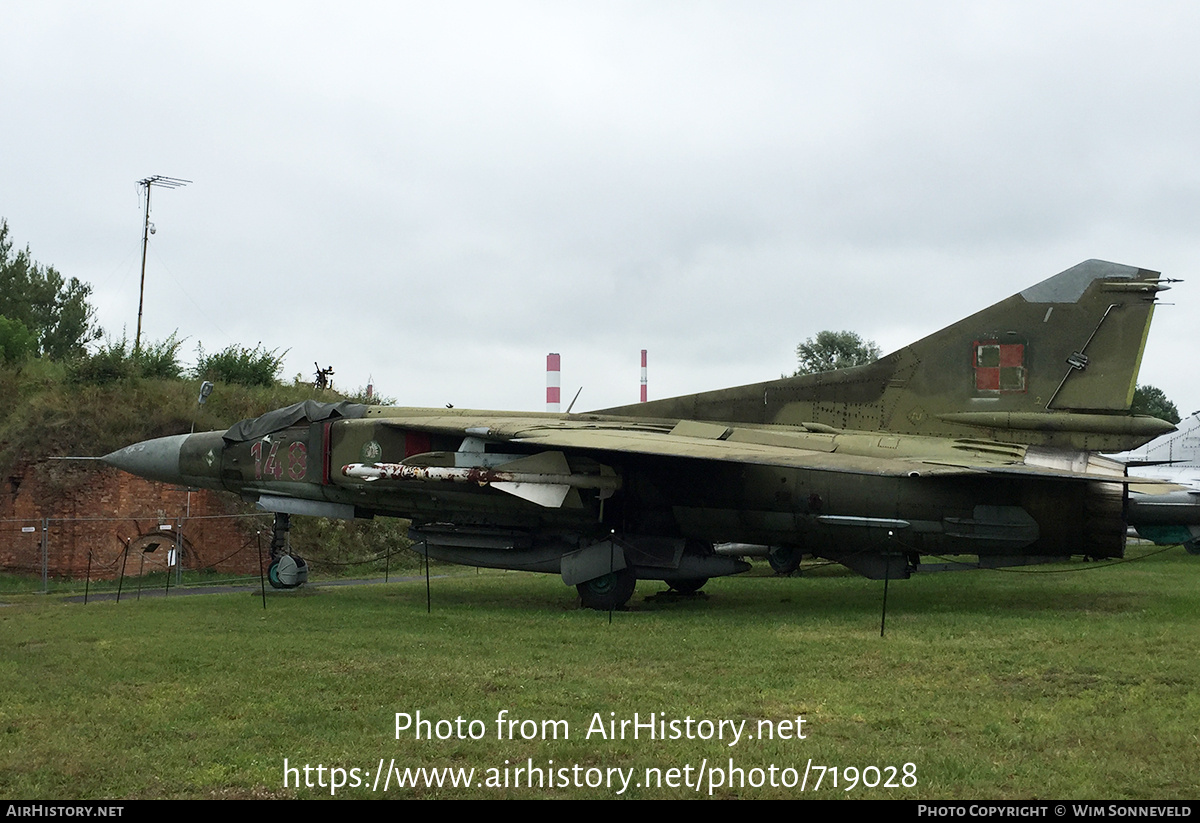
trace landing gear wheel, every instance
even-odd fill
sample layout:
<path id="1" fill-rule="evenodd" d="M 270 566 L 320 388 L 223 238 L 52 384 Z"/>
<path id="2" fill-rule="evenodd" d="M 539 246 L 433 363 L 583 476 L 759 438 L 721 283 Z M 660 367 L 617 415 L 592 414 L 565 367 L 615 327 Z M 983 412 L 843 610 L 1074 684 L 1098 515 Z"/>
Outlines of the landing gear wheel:
<path id="1" fill-rule="evenodd" d="M 767 555 L 769 564 L 774 572 L 781 575 L 789 575 L 795 572 L 800 566 L 802 554 L 796 547 L 786 546 L 775 546 L 770 549 Z"/>
<path id="2" fill-rule="evenodd" d="M 688 595 L 696 593 L 705 585 L 709 582 L 709 578 L 688 578 L 684 579 L 672 579 L 666 581 L 670 588 L 681 594 Z"/>
<path id="3" fill-rule="evenodd" d="M 308 570 L 306 562 L 300 557 L 295 555 L 285 555 L 271 562 L 268 568 L 267 577 L 272 587 L 278 589 L 293 589 L 301 586 L 308 580 Z"/>
<path id="4" fill-rule="evenodd" d="M 619 609 L 625 605 L 633 595 L 636 584 L 636 577 L 629 568 L 613 572 L 577 585 L 582 607 L 602 611 Z"/>

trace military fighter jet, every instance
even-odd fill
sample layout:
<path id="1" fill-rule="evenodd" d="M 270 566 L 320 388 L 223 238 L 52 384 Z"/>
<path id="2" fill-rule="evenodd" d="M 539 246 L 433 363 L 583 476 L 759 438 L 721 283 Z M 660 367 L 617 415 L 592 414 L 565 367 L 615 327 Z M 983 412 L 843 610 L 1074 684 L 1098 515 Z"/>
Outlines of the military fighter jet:
<path id="1" fill-rule="evenodd" d="M 227 431 L 174 436 L 131 445 L 104 458 L 109 464 L 148 478 L 238 493 L 277 515 L 278 529 L 290 514 L 351 518 L 381 515 L 409 518 L 416 551 L 458 564 L 553 573 L 578 589 L 583 606 L 608 610 L 627 603 L 638 579 L 661 579 L 680 591 L 695 591 L 712 577 L 742 572 L 749 564 L 714 552 L 714 543 L 764 545 L 836 561 L 874 579 L 907 578 L 924 556 L 970 555 L 984 565 L 1022 564 L 1072 556 L 1120 557 L 1128 525 L 1163 514 L 1151 504 L 1131 508 L 1125 466 L 1093 452 L 1134 448 L 1173 428 L 1159 419 L 1129 415 L 1130 402 L 1157 293 L 1170 287 L 1156 272 L 1091 259 L 869 365 L 587 413 L 566 414 L 385 407 L 307 402 L 239 423 Z M 277 556 L 271 579 L 282 586 L 280 560 Z"/>

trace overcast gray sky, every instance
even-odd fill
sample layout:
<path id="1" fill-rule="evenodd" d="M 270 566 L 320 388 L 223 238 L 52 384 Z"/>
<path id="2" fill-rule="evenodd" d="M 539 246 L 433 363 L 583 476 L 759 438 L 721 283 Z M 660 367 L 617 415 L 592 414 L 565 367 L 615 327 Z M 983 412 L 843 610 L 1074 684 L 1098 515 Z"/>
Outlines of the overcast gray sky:
<path id="1" fill-rule="evenodd" d="M 237 3 L 6 2 L 0 34 L 0 215 L 38 260 L 91 283 L 101 325 L 116 337 L 136 324 L 142 212 L 136 180 L 158 174 L 193 180 L 187 188 L 153 192 L 144 335 L 156 340 L 178 331 L 186 359 L 236 343 L 288 351 L 285 376 L 332 363 L 339 388 L 374 385 L 401 404 L 542 410 L 546 352 L 562 353 L 564 398 L 582 385 L 579 410 L 637 401 L 640 348 L 649 349 L 651 398 L 774 378 L 794 367 L 795 344 L 823 329 L 854 329 L 890 351 L 1092 256 L 1183 277 L 1156 315 L 1141 378 L 1164 389 L 1185 414 L 1200 407 L 1194 359 L 1200 349 L 1200 3 L 855 2 Z"/>

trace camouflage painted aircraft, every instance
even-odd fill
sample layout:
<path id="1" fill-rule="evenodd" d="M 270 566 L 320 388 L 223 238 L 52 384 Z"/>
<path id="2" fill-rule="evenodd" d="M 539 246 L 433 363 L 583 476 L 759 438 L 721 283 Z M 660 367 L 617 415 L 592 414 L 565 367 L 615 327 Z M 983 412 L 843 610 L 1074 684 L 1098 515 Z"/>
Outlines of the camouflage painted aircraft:
<path id="1" fill-rule="evenodd" d="M 239 493 L 277 516 L 279 530 L 290 514 L 351 518 L 381 515 L 409 518 L 416 551 L 459 564 L 560 574 L 589 608 L 620 608 L 632 595 L 637 579 L 661 579 L 679 591 L 695 591 L 712 577 L 742 572 L 749 564 L 713 551 L 716 543 L 746 544 L 839 562 L 873 579 L 908 577 L 924 556 L 970 555 L 983 565 L 1023 564 L 1073 556 L 1120 557 L 1127 527 L 1156 513 L 1153 503 L 1133 506 L 1123 465 L 1093 453 L 1133 448 L 1173 428 L 1159 419 L 1130 415 L 1129 408 L 1157 293 L 1170 287 L 1157 272 L 1093 260 L 1082 263 L 869 365 L 587 413 L 559 414 L 304 403 L 241 422 L 227 431 L 173 436 L 136 444 L 104 457 L 108 463 L 144 477 Z M 288 555 L 280 538 L 271 574 L 276 585 L 291 585 L 304 562 Z"/>

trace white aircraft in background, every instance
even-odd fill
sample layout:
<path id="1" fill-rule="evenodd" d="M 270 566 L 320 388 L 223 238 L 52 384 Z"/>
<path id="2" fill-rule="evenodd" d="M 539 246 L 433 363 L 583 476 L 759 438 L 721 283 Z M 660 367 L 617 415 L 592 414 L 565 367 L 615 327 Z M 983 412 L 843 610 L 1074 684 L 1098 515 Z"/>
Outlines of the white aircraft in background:
<path id="1" fill-rule="evenodd" d="M 1108 456 L 1126 463 L 1130 476 L 1166 481 L 1172 485 L 1130 485 L 1131 499 L 1138 495 L 1153 495 L 1159 510 L 1163 510 L 1162 504 L 1178 503 L 1179 510 L 1200 505 L 1200 411 L 1196 411 L 1179 423 L 1176 431 L 1161 436 L 1134 450 Z M 1139 524 L 1136 530 L 1139 537 L 1161 544 L 1180 543 L 1192 554 L 1200 554 L 1200 524 L 1180 525 L 1180 519 L 1173 523 L 1153 524 Z"/>

